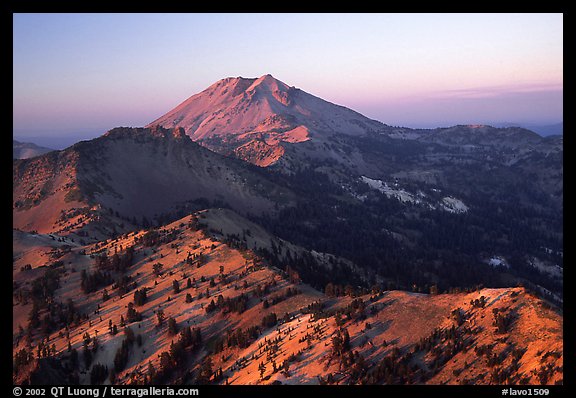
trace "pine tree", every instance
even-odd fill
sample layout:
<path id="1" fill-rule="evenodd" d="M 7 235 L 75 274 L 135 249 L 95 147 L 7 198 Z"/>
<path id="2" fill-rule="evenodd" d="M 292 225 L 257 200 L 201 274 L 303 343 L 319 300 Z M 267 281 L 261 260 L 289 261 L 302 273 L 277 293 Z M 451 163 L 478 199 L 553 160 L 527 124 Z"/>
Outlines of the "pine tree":
<path id="1" fill-rule="evenodd" d="M 159 262 L 153 265 L 153 271 L 154 275 L 159 276 L 161 273 L 162 267 L 163 269 L 163 264 Z"/>
<path id="2" fill-rule="evenodd" d="M 156 370 L 154 366 L 151 361 L 149 361 L 148 366 L 148 379 L 150 384 L 155 384 L 156 374 Z"/>
<path id="3" fill-rule="evenodd" d="M 129 351 L 129 347 L 130 343 L 125 338 L 122 342 L 120 348 L 116 352 L 114 359 L 114 371 L 118 372 L 122 371 L 125 367 L 128 361 Z"/>
<path id="4" fill-rule="evenodd" d="M 167 352 L 162 352 L 160 355 L 160 366 L 162 370 L 162 371 L 166 372 L 170 371 L 173 367 L 173 362 L 171 357 L 169 353 Z"/>
<path id="5" fill-rule="evenodd" d="M 168 320 L 168 334 L 171 335 L 175 335 L 177 332 L 177 325 L 176 320 L 172 317 L 171 316 Z"/>
<path id="6" fill-rule="evenodd" d="M 126 337 L 126 341 L 131 345 L 135 340 L 135 334 L 133 330 L 129 327 L 125 327 L 124 332 L 124 333 Z"/>
<path id="7" fill-rule="evenodd" d="M 213 373 L 212 366 L 212 361 L 210 356 L 206 356 L 201 366 L 199 378 L 199 384 L 209 384 Z"/>
<path id="8" fill-rule="evenodd" d="M 162 309 L 158 309 L 157 314 L 156 312 L 157 320 L 157 324 L 158 326 L 162 326 L 164 322 L 165 317 L 164 313 Z"/>
<path id="9" fill-rule="evenodd" d="M 260 379 L 263 379 L 265 371 L 266 371 L 266 367 L 264 363 L 262 362 L 259 363 L 258 369 L 260 373 Z"/>
<path id="10" fill-rule="evenodd" d="M 141 314 L 134 308 L 134 303 L 129 301 L 126 319 L 128 323 L 136 322 L 141 320 L 142 318 Z"/>
<path id="11" fill-rule="evenodd" d="M 134 304 L 137 306 L 142 306 L 146 302 L 147 296 L 146 289 L 144 288 L 137 290 L 134 293 Z"/>

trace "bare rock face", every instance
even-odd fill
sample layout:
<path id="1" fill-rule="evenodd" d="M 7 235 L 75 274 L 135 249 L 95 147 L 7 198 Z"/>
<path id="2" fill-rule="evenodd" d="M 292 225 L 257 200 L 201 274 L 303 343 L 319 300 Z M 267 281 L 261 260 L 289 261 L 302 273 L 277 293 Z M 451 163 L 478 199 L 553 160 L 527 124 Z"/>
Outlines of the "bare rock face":
<path id="1" fill-rule="evenodd" d="M 280 159 L 284 153 L 284 148 L 280 145 L 278 143 L 271 145 L 262 140 L 254 139 L 234 149 L 234 153 L 237 157 L 255 165 L 263 167 L 266 167 L 274 163 Z"/>

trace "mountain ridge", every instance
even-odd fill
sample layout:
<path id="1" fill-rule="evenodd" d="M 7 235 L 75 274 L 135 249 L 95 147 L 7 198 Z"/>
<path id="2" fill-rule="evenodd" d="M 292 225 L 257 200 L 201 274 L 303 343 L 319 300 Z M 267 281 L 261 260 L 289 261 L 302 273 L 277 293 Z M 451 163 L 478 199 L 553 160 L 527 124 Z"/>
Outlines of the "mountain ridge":
<path id="1" fill-rule="evenodd" d="M 14 350 L 19 353 L 14 382 L 46 383 L 46 374 L 74 384 L 95 384 L 98 365 L 109 368 L 100 379 L 127 385 L 189 382 L 195 384 L 470 384 L 551 384 L 563 382 L 562 315 L 523 288 L 487 288 L 444 294 L 425 294 L 393 290 L 330 287 L 323 294 L 300 281 L 292 269 L 280 270 L 241 244 L 242 236 L 223 234 L 216 238 L 204 224 L 206 212 L 198 212 L 159 227 L 135 231 L 88 245 L 74 244 L 59 236 L 42 236 L 43 249 L 30 254 L 30 242 L 40 237 L 20 232 L 15 239 L 14 277 L 16 284 L 15 299 Z M 26 279 L 47 280 L 56 274 L 60 283 L 50 285 L 56 298 L 67 304 L 62 308 L 52 299 L 47 306 L 60 308 L 59 312 L 40 309 L 41 318 L 31 318 L 28 334 L 20 331 L 30 300 L 37 299 L 38 290 L 27 290 Z M 98 281 L 95 276 L 108 274 L 127 276 L 110 286 L 112 279 Z M 208 216 L 231 217 L 233 225 L 240 221 L 229 212 L 217 212 Z M 22 355 L 37 347 L 41 353 L 31 358 Z M 43 335 L 47 335 L 53 349 L 44 350 Z M 55 357 L 61 365 L 44 363 Z M 184 337 L 189 327 L 194 338 Z M 73 351 L 83 359 L 74 361 Z M 165 318 L 157 315 L 160 308 Z"/>
<path id="2" fill-rule="evenodd" d="M 13 138 L 13 159 L 24 159 L 39 156 L 43 154 L 48 152 L 53 151 L 53 149 L 45 147 L 40 146 L 33 143 L 23 142 L 18 141 Z"/>
<path id="3" fill-rule="evenodd" d="M 132 128 L 122 127 L 113 129 L 96 139 L 75 144 L 67 149 L 31 159 L 14 161 L 13 181 L 14 227 L 41 232 L 61 232 L 57 224 L 68 225 L 66 213 L 79 211 L 87 215 L 94 206 L 119 213 L 130 220 L 135 217 L 139 222 L 143 217 L 152 222 L 154 217 L 194 205 L 194 200 L 224 201 L 240 212 L 256 212 L 273 209 L 273 203 L 262 194 L 254 191 L 266 186 L 269 195 L 274 196 L 284 191 L 260 176 L 256 176 L 239 160 L 225 158 L 202 147 L 190 140 L 181 129 L 145 128 Z M 259 185 L 245 180 L 260 181 Z M 290 194 L 285 194 L 286 201 Z M 43 213 L 47 216 L 39 217 Z"/>

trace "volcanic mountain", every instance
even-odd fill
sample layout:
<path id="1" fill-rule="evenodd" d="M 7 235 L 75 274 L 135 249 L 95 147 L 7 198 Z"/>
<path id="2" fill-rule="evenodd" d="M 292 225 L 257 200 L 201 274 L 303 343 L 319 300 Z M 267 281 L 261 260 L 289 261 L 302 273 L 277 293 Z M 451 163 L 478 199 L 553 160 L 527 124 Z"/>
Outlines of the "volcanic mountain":
<path id="1" fill-rule="evenodd" d="M 262 167 L 274 166 L 282 172 L 293 172 L 304 167 L 320 168 L 341 186 L 351 185 L 350 177 L 357 179 L 363 176 L 377 179 L 402 177 L 408 181 L 418 183 L 440 181 L 462 171 L 461 164 L 471 165 L 474 173 L 480 168 L 505 168 L 504 174 L 509 175 L 511 164 L 522 174 L 518 179 L 525 180 L 526 174 L 535 175 L 537 184 L 553 194 L 555 203 L 561 206 L 562 180 L 558 166 L 562 156 L 562 143 L 552 143 L 533 132 L 522 128 L 496 128 L 489 126 L 464 125 L 428 130 L 392 127 L 366 117 L 352 110 L 329 102 L 284 83 L 267 74 L 258 78 L 231 77 L 218 81 L 203 91 L 190 97 L 171 111 L 150 123 L 148 127 L 158 125 L 168 128 L 181 127 L 192 140 L 216 152 L 237 158 Z M 466 181 L 479 178 L 468 173 L 456 182 L 465 181 L 462 187 L 467 190 L 471 185 Z"/>
<path id="2" fill-rule="evenodd" d="M 258 78 L 227 78 L 217 82 L 201 92 L 192 96 L 172 110 L 148 125 L 160 125 L 167 128 L 182 127 L 192 139 L 211 149 L 226 154 L 233 154 L 240 158 L 261 166 L 268 166 L 278 161 L 284 153 L 287 145 L 305 142 L 311 139 L 322 142 L 335 133 L 357 136 L 384 130 L 386 126 L 380 122 L 368 118 L 343 106 L 336 105 L 281 82 L 268 74 Z"/>
<path id="3" fill-rule="evenodd" d="M 194 95 L 149 125 L 160 125 L 166 128 L 181 127 L 192 140 L 213 151 L 286 174 L 294 174 L 304 170 L 319 171 L 357 200 L 363 197 L 363 188 L 357 186 L 360 181 L 388 196 L 426 208 L 443 209 L 445 202 L 458 203 L 466 195 L 469 201 L 498 202 L 504 197 L 516 196 L 513 200 L 537 209 L 552 209 L 556 215 L 562 208 L 563 180 L 562 162 L 563 152 L 562 141 L 546 139 L 531 131 L 519 127 L 499 128 L 481 125 L 462 125 L 427 130 L 389 126 L 290 86 L 267 74 L 257 79 L 231 78 L 220 80 L 203 91 Z M 453 192 L 430 201 L 440 190 Z M 523 187 L 510 193 L 509 186 Z"/>

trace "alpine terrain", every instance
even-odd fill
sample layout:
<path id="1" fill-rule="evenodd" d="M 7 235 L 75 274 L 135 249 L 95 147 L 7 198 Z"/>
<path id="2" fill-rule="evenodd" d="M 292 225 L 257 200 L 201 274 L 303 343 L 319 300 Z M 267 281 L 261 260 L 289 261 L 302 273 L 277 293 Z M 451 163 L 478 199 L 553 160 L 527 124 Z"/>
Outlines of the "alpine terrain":
<path id="1" fill-rule="evenodd" d="M 265 75 L 259 78 L 225 78 L 192 97 L 144 127 L 119 127 L 65 149 L 13 161 L 13 382 L 17 384 L 559 384 L 563 383 L 563 136 L 542 137 L 526 128 L 465 125 L 428 129 L 415 129 L 386 125 Z"/>

